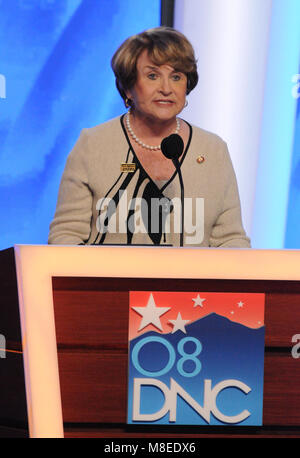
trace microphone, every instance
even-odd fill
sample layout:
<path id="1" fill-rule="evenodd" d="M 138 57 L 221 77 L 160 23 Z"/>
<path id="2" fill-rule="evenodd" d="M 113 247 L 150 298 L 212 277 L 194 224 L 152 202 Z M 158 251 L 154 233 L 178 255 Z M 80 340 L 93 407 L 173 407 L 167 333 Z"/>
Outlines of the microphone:
<path id="1" fill-rule="evenodd" d="M 175 162 L 178 163 L 178 159 L 181 155 L 183 151 L 184 145 L 183 141 L 180 135 L 176 134 L 171 134 L 171 135 L 163 139 L 161 143 L 161 149 L 166 158 L 173 160 L 175 166 L 176 166 Z"/>
<path id="2" fill-rule="evenodd" d="M 177 171 L 180 183 L 181 193 L 181 225 L 180 242 L 180 246 L 183 246 L 184 221 L 184 186 L 180 167 L 179 158 L 183 152 L 184 147 L 184 143 L 180 135 L 176 134 L 171 134 L 171 135 L 163 139 L 161 143 L 161 150 L 166 158 L 171 159 Z"/>

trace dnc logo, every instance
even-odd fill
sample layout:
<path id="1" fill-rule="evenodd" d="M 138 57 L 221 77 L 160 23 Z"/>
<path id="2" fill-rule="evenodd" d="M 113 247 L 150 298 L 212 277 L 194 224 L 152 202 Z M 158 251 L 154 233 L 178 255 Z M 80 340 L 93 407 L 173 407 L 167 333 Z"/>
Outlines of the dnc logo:
<path id="1" fill-rule="evenodd" d="M 151 292 L 130 291 L 129 328 L 129 343 L 128 424 L 141 423 L 203 425 L 262 425 L 264 354 L 264 294 L 233 293 Z"/>

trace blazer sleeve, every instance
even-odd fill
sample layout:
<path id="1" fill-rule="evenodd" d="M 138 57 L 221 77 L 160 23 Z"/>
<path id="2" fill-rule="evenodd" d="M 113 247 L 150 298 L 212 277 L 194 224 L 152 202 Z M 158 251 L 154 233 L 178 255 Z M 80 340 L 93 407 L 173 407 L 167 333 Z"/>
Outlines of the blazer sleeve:
<path id="1" fill-rule="evenodd" d="M 61 180 L 58 196 L 55 214 L 53 220 L 50 225 L 50 229 L 48 239 L 48 244 L 62 244 L 75 245 L 84 243 L 88 240 L 91 230 L 92 206 L 93 197 L 89 185 L 87 160 L 89 152 L 88 143 L 88 136 L 85 129 L 83 129 L 73 149 L 69 155 L 66 164 Z"/>
<path id="2" fill-rule="evenodd" d="M 236 177 L 226 143 L 223 143 L 223 160 L 222 172 L 224 181 L 224 196 L 222 210 L 219 214 L 211 231 L 210 246 L 215 247 L 222 247 L 251 248 L 250 238 L 247 236 L 243 227 L 241 213 L 241 206 Z"/>

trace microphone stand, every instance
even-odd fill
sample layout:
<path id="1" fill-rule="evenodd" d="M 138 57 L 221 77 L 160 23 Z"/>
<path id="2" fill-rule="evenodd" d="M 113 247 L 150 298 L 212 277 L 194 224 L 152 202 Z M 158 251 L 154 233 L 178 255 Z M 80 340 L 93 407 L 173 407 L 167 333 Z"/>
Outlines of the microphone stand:
<path id="1" fill-rule="evenodd" d="M 178 159 L 181 155 L 184 148 L 184 144 L 182 138 L 177 134 L 171 134 L 171 135 L 163 139 L 161 143 L 161 149 L 163 154 L 169 159 L 171 159 L 176 169 L 179 178 L 181 191 L 181 225 L 180 242 L 180 246 L 183 247 L 184 237 L 184 186 L 181 171 L 180 164 Z"/>
<path id="2" fill-rule="evenodd" d="M 177 158 L 175 159 L 173 158 L 172 160 L 174 164 L 178 174 L 180 184 L 181 196 L 181 227 L 180 240 L 180 244 L 181 248 L 183 246 L 184 234 L 184 186 L 182 177 L 181 170 L 179 162 Z"/>

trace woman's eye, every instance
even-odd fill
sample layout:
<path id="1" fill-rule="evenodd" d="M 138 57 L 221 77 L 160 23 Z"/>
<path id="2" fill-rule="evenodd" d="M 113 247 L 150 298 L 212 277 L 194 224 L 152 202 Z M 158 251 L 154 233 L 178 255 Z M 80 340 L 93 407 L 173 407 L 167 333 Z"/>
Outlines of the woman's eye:
<path id="1" fill-rule="evenodd" d="M 150 73 L 149 75 L 148 73 L 148 78 L 153 80 L 156 79 L 157 75 L 154 73 Z"/>
<path id="2" fill-rule="evenodd" d="M 181 79 L 181 75 L 177 74 L 174 74 L 173 77 L 174 82 L 175 81 L 179 81 Z"/>

